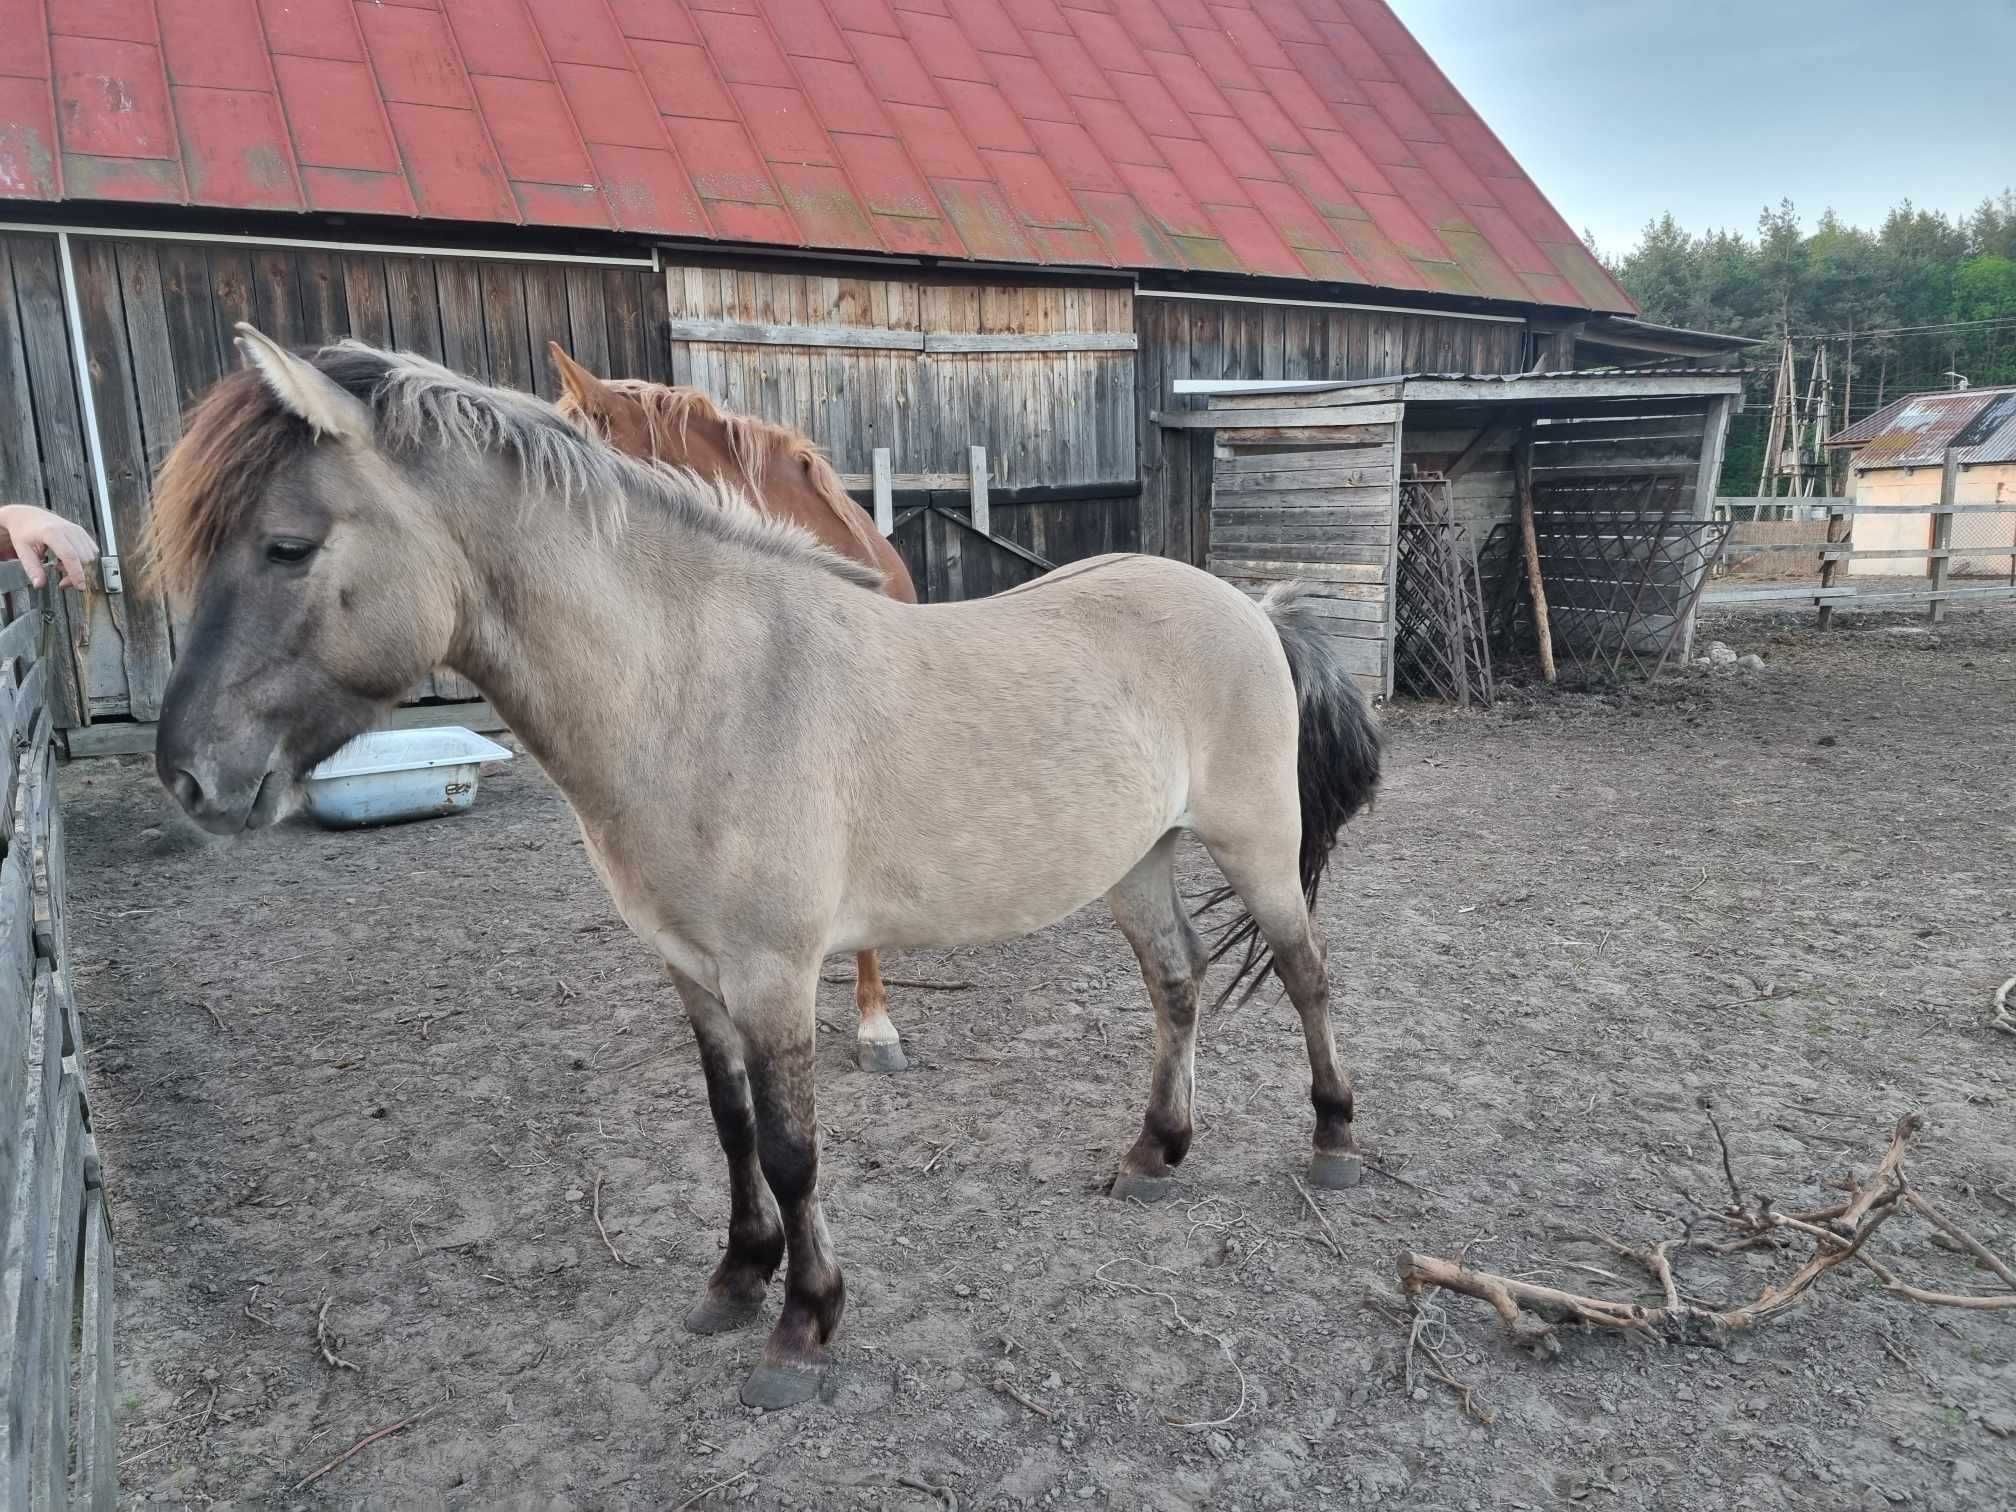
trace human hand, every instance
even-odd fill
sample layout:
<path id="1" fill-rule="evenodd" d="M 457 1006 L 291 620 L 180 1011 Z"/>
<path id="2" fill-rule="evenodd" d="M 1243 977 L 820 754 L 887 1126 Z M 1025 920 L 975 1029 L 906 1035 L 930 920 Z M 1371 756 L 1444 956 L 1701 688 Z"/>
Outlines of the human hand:
<path id="1" fill-rule="evenodd" d="M 99 556 L 97 544 L 88 532 L 64 517 L 28 504 L 0 505 L 0 532 L 4 532 L 33 587 L 41 587 L 46 579 L 45 555 L 54 557 L 60 569 L 61 586 L 80 590 L 86 586 L 84 565 Z"/>

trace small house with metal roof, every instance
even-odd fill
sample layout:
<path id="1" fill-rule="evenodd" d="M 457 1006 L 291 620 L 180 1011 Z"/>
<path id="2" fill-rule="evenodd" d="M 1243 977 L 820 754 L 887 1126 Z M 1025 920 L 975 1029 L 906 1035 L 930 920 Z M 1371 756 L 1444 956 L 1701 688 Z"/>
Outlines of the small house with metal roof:
<path id="1" fill-rule="evenodd" d="M 1950 575 L 2012 577 L 2016 572 L 2016 386 L 1918 393 L 1897 399 L 1827 440 L 1829 451 L 1846 457 L 1845 496 L 1861 506 L 1885 512 L 1857 514 L 1853 533 L 1858 556 L 1849 564 L 1851 573 L 1893 575 L 1932 570 L 1931 562 L 1916 555 L 1944 549 Z M 1950 538 L 1942 547 L 1935 539 L 1936 516 L 1928 508 L 1940 502 L 1953 507 Z M 1944 497 L 1949 459 L 1952 465 L 1951 498 Z M 1862 553 L 1885 550 L 1899 555 L 1871 559 Z M 1928 506 L 1924 514 L 1905 508 L 1914 505 Z"/>

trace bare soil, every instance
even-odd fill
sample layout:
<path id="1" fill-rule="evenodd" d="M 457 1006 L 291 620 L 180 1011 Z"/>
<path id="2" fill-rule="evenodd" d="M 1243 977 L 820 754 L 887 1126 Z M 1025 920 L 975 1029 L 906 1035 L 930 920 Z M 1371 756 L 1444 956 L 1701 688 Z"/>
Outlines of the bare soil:
<path id="1" fill-rule="evenodd" d="M 1764 673 L 1683 672 L 1658 686 L 1600 695 L 1515 690 L 1488 715 L 1417 706 L 1391 710 L 1389 774 L 1375 813 L 1350 829 L 1322 906 L 1363 1138 L 1388 1173 L 1320 1202 L 1341 1259 L 1291 1181 L 1307 1157 L 1306 1068 L 1291 1011 L 1267 999 L 1205 1023 L 1198 1132 L 1179 1200 L 1147 1209 L 1102 1194 L 1144 1101 L 1152 1025 L 1130 955 L 1099 905 L 1025 941 L 886 961 L 891 976 L 973 986 L 892 994 L 915 1069 L 890 1078 L 856 1071 L 850 986 L 821 992 L 823 1190 L 850 1289 L 831 1401 L 762 1416 L 735 1402 L 763 1330 L 699 1340 L 679 1326 L 724 1237 L 726 1189 L 691 1039 L 666 985 L 599 892 L 561 798 L 528 759 L 488 777 L 468 816 L 346 835 L 291 828 L 244 844 L 211 843 L 173 817 L 145 762 L 78 764 L 64 773 L 75 950 L 119 1248 L 123 1484 L 130 1507 L 652 1508 L 1323 1507 L 2006 1507 L 2016 1482 L 2016 1314 L 1935 1310 L 1884 1295 L 1864 1271 L 1834 1272 L 1795 1314 L 1720 1351 L 1575 1335 L 1553 1362 L 1515 1348 L 1480 1304 L 1443 1297 L 1431 1337 L 1490 1425 L 1432 1378 L 1409 1390 L 1393 1258 L 1405 1248 L 1621 1297 L 1645 1283 L 1572 1231 L 1673 1237 L 1724 1189 L 1699 1097 L 1714 1096 L 1745 1188 L 1796 1205 L 1850 1168 L 1868 1172 L 1902 1110 L 1927 1115 L 1910 1167 L 1916 1185 L 2006 1255 L 2016 1244 L 2016 1043 L 1986 1028 L 1993 989 L 2016 970 L 2016 611 L 1960 611 L 1934 634 L 1904 616 L 1857 616 L 1823 637 L 1804 615 L 1720 617 L 1703 631 L 1768 659 Z M 1873 1241 L 1888 1263 L 1933 1285 L 1980 1290 L 1986 1276 L 1901 1217 Z M 1795 1256 L 1682 1254 L 1690 1294 L 1745 1299 Z M 287 1489 L 373 1431 L 427 1413 L 296 1492 Z"/>

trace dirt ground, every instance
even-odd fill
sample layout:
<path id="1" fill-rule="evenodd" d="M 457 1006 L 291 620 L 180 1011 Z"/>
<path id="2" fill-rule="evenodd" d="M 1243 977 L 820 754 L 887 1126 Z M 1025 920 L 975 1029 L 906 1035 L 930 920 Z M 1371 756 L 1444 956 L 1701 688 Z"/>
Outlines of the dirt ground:
<path id="1" fill-rule="evenodd" d="M 1307 1155 L 1306 1067 L 1291 1011 L 1267 1000 L 1204 1025 L 1197 1135 L 1180 1199 L 1149 1210 L 1102 1195 L 1142 1112 L 1152 1025 L 1129 952 L 1097 905 L 1026 941 L 886 961 L 891 976 L 973 986 L 892 994 L 915 1069 L 890 1078 L 855 1071 L 850 986 L 821 992 L 823 1190 L 850 1292 L 831 1401 L 764 1416 L 735 1402 L 763 1330 L 699 1340 L 679 1326 L 723 1239 L 727 1194 L 693 1046 L 669 990 L 598 891 L 563 803 L 528 759 L 487 778 L 468 816 L 348 835 L 297 829 L 214 844 L 174 819 L 145 762 L 78 764 L 64 773 L 76 958 L 119 1243 L 123 1486 L 130 1507 L 647 1508 L 1332 1507 L 1972 1508 L 2006 1504 L 2016 1480 L 2016 1313 L 1935 1310 L 1884 1295 L 1865 1271 L 1830 1274 L 1803 1309 L 1719 1352 L 1575 1335 L 1551 1362 L 1514 1347 L 1482 1304 L 1445 1297 L 1436 1342 L 1490 1425 L 1432 1378 L 1409 1391 L 1393 1261 L 1403 1248 L 1623 1297 L 1643 1284 L 1573 1231 L 1673 1237 L 1722 1186 L 1699 1097 L 1715 1097 L 1745 1187 L 1798 1206 L 1850 1167 L 1867 1173 L 1904 1109 L 1927 1117 L 1910 1166 L 1918 1187 L 2007 1255 L 2016 1242 L 2016 1043 L 1986 1028 L 1995 985 L 2016 971 L 2016 611 L 1962 611 L 1934 634 L 1905 616 L 1858 616 L 1823 638 L 1804 615 L 1720 617 L 1705 632 L 1768 659 L 1764 673 L 1695 672 L 1619 695 L 1517 693 L 1483 716 L 1416 706 L 1391 710 L 1388 776 L 1376 812 L 1350 829 L 1322 907 L 1363 1139 L 1391 1175 L 1318 1199 L 1341 1259 L 1291 1181 Z M 1886 1262 L 1931 1285 L 1980 1289 L 1984 1275 L 1900 1217 L 1873 1241 Z M 1681 1257 L 1690 1294 L 1745 1299 L 1796 1256 Z M 364 1435 L 425 1412 L 296 1493 L 290 1489 Z"/>

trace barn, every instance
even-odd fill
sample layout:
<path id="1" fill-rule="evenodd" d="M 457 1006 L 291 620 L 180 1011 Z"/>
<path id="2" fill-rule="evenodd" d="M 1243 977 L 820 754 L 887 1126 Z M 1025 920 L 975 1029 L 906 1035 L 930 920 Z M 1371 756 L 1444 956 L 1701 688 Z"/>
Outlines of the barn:
<path id="1" fill-rule="evenodd" d="M 175 648 L 173 615 L 128 563 L 149 511 L 149 478 L 191 401 L 229 366 L 234 321 L 304 345 L 344 335 L 418 350 L 495 381 L 553 393 L 543 349 L 554 339 L 601 373 L 701 385 L 727 405 L 806 430 L 867 495 L 880 452 L 890 480 L 890 525 L 928 598 L 971 597 L 1116 547 L 1208 562 L 1217 446 L 1210 428 L 1184 424 L 1223 382 L 1352 382 L 1426 373 L 1480 377 L 1701 357 L 1702 339 L 1649 325 L 1382 0 L 438 0 L 13 0 L 0 104 L 0 496 L 45 503 L 99 533 L 106 587 L 63 606 L 55 694 L 71 751 L 146 749 Z M 964 479 L 983 448 L 989 508 L 976 520 Z M 416 698 L 464 703 L 475 691 L 442 672 Z"/>

